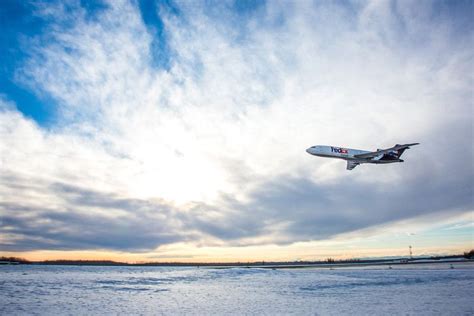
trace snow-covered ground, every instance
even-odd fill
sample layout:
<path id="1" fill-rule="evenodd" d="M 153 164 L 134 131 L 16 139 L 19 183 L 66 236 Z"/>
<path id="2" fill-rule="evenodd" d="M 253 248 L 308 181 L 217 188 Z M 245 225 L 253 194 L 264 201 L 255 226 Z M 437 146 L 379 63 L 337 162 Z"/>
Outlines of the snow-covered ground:
<path id="1" fill-rule="evenodd" d="M 474 315 L 474 267 L 473 263 L 454 263 L 452 270 L 449 264 L 401 266 L 393 266 L 391 270 L 386 266 L 357 269 L 286 269 L 281 270 L 236 268 L 226 269 L 143 267 L 89 267 L 67 266 L 0 266 L 0 315 L 35 314 L 51 315 L 64 314 L 193 314 L 204 315 L 244 314 L 349 315 L 408 315 Z"/>

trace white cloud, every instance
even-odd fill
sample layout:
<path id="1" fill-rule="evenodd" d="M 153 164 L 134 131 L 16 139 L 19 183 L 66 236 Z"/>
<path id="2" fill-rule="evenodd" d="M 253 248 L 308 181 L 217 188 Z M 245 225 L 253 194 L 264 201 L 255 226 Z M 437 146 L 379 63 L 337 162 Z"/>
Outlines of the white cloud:
<path id="1" fill-rule="evenodd" d="M 60 115 L 56 126 L 47 132 L 12 109 L 0 113 L 2 174 L 10 176 L 24 186 L 13 193 L 6 180 L 0 191 L 10 205 L 49 206 L 57 212 L 71 208 L 90 215 L 103 213 L 100 207 L 82 207 L 60 196 L 51 187 L 54 182 L 98 192 L 113 199 L 137 199 L 141 201 L 160 201 L 157 213 L 163 204 L 176 219 L 167 218 L 164 225 L 183 220 L 185 227 L 205 240 L 209 236 L 223 238 L 229 232 L 213 232 L 219 223 L 221 230 L 238 230 L 228 238 L 269 242 L 294 241 L 287 229 L 292 221 L 291 216 L 276 214 L 274 221 L 253 214 L 251 208 L 271 207 L 283 214 L 287 209 L 275 205 L 274 197 L 262 198 L 266 186 L 275 186 L 284 197 L 288 192 L 301 193 L 298 187 L 281 192 L 283 184 L 313 183 L 306 187 L 331 194 L 327 207 L 348 224 L 314 237 L 319 238 L 363 227 L 363 223 L 352 226 L 351 208 L 338 193 L 337 185 L 346 182 L 370 191 L 367 196 L 375 201 L 404 196 L 400 192 L 389 195 L 393 188 L 407 186 L 416 190 L 420 179 L 446 182 L 449 187 L 437 186 L 435 190 L 446 190 L 446 202 L 458 194 L 460 206 L 447 203 L 431 210 L 466 210 L 466 194 L 472 193 L 472 185 L 465 191 L 456 187 L 473 175 L 472 165 L 465 161 L 455 165 L 447 163 L 458 156 L 450 145 L 467 143 L 463 159 L 472 161 L 472 118 L 466 117 L 472 109 L 466 98 L 472 97 L 472 65 L 472 52 L 469 46 L 454 45 L 458 40 L 469 40 L 471 34 L 456 34 L 457 38 L 450 37 L 450 21 L 417 15 L 410 7 L 399 5 L 395 8 L 378 1 L 352 7 L 321 3 L 314 7 L 304 3 L 283 5 L 271 1 L 243 21 L 233 11 L 218 11 L 220 19 L 206 8 L 185 2 L 179 4 L 179 15 L 162 10 L 170 54 L 170 69 L 152 67 L 151 36 L 136 6 L 125 1 L 111 1 L 108 8 L 93 19 L 88 18 L 85 10 L 76 5 L 66 15 L 64 6 L 44 6 L 37 12 L 55 20 L 45 34 L 34 41 L 29 62 L 18 73 L 18 77 L 36 91 L 50 96 L 58 102 Z M 405 165 L 362 166 L 349 173 L 342 163 L 310 157 L 303 150 L 317 143 L 372 149 L 419 140 L 423 145 L 407 153 Z M 324 223 L 324 204 L 305 193 L 304 202 L 296 213 L 304 219 L 317 209 L 322 220 L 312 219 L 309 229 L 319 230 L 318 222 Z M 178 239 L 186 238 L 176 231 L 182 223 L 161 228 Z M 406 205 L 425 210 L 413 194 Z M 365 213 L 376 214 L 381 206 L 366 205 Z M 263 220 L 260 228 L 240 216 Z M 379 221 L 365 221 L 368 226 L 394 219 L 382 217 Z M 128 204 L 118 208 L 128 214 L 133 213 Z M 438 191 L 422 190 L 425 197 Z M 450 171 L 461 180 L 449 180 Z M 407 212 L 401 212 L 400 218 L 411 217 Z M 351 193 L 345 186 L 340 193 Z M 361 202 L 352 194 L 354 204 Z"/>

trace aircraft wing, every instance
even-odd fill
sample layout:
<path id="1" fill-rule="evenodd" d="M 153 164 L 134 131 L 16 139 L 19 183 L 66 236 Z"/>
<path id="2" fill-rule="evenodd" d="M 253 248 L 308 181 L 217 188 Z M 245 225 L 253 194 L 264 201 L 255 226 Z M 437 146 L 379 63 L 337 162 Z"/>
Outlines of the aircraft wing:
<path id="1" fill-rule="evenodd" d="M 382 154 L 388 153 L 392 151 L 404 150 L 410 148 L 410 146 L 418 145 L 420 143 L 409 143 L 411 144 L 398 145 L 398 144 L 393 147 L 387 149 L 379 150 L 376 151 L 363 154 L 355 155 L 354 157 L 363 159 L 372 158 L 376 157 Z"/>
<path id="2" fill-rule="evenodd" d="M 360 163 L 348 160 L 347 161 L 347 168 L 345 169 L 350 170 L 351 170 L 355 168 L 356 166 L 360 164 Z"/>

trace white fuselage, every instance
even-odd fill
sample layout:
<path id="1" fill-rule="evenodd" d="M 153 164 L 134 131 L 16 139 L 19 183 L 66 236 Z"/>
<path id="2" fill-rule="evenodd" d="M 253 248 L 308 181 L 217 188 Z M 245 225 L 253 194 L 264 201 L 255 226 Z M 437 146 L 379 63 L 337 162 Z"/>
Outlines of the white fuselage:
<path id="1" fill-rule="evenodd" d="M 399 159 L 389 160 L 383 160 L 383 154 L 369 159 L 360 158 L 354 157 L 357 155 L 366 154 L 371 152 L 362 150 L 346 148 L 331 146 L 318 145 L 310 147 L 306 150 L 309 154 L 321 157 L 333 158 L 337 158 L 356 162 L 361 163 L 385 163 L 398 162 L 403 161 Z"/>

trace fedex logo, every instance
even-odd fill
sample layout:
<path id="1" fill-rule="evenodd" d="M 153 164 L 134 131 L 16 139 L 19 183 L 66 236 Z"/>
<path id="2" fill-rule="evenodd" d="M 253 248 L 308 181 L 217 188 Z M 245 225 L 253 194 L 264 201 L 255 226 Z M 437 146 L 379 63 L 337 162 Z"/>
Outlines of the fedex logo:
<path id="1" fill-rule="evenodd" d="M 331 146 L 331 152 L 333 152 L 343 154 L 348 154 L 348 150 L 346 149 L 334 147 Z"/>

